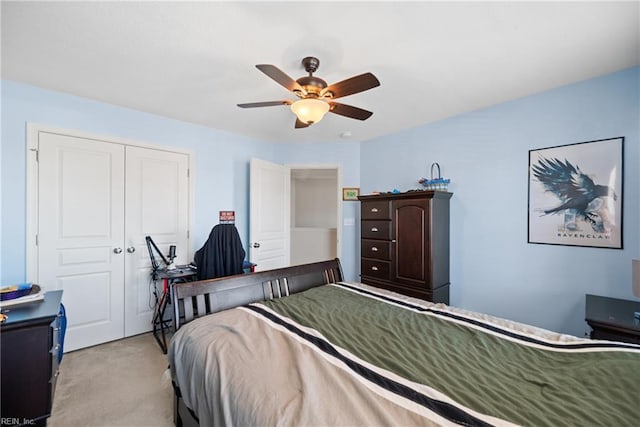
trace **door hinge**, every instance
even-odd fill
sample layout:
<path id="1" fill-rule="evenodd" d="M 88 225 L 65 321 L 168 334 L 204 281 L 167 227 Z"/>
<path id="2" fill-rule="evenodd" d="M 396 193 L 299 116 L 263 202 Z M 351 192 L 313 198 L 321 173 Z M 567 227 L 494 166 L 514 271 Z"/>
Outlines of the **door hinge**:
<path id="1" fill-rule="evenodd" d="M 29 150 L 35 152 L 36 158 L 36 162 L 39 162 L 39 150 L 36 148 L 32 148 Z"/>
<path id="2" fill-rule="evenodd" d="M 191 231 L 187 230 L 187 239 L 191 238 L 190 237 L 190 232 Z"/>
<path id="3" fill-rule="evenodd" d="M 187 168 L 187 178 L 190 178 L 190 170 L 191 169 Z"/>
<path id="4" fill-rule="evenodd" d="M 36 234 L 35 237 L 35 243 L 37 247 L 39 245 L 39 241 L 38 234 Z"/>

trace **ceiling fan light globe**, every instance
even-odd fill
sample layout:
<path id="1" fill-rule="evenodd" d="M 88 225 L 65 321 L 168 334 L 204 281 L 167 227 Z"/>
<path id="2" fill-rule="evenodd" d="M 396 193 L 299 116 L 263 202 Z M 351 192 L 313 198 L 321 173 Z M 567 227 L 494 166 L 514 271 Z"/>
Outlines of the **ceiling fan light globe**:
<path id="1" fill-rule="evenodd" d="M 329 104 L 322 100 L 312 98 L 310 99 L 302 99 L 291 104 L 291 109 L 301 122 L 308 124 L 316 123 L 320 121 L 329 110 L 330 108 Z"/>

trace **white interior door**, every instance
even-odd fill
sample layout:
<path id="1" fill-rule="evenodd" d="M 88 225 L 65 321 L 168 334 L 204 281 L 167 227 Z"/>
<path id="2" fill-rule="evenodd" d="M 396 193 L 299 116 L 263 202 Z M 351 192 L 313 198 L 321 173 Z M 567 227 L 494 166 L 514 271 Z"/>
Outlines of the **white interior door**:
<path id="1" fill-rule="evenodd" d="M 249 260 L 257 265 L 255 271 L 260 271 L 289 266 L 290 262 L 290 169 L 285 166 L 272 163 L 258 159 L 251 159 L 250 170 L 250 215 Z"/>
<path id="2" fill-rule="evenodd" d="M 152 284 L 150 280 L 151 267 L 145 237 L 150 235 L 163 254 L 168 254 L 170 245 L 176 245 L 176 264 L 187 264 L 189 255 L 188 230 L 189 195 L 188 158 L 186 154 L 137 147 L 127 146 L 126 151 L 126 230 L 125 299 L 125 337 L 145 332 L 150 330 L 154 304 L 150 288 Z"/>
<path id="3" fill-rule="evenodd" d="M 190 207 L 189 154 L 143 147 L 58 131 L 35 130 L 37 140 L 30 146 L 38 151 L 37 163 L 29 163 L 37 172 L 30 188 L 37 196 L 29 207 L 37 239 L 29 263 L 37 267 L 29 273 L 30 279 L 41 285 L 45 290 L 62 289 L 68 319 L 65 350 L 70 351 L 152 330 L 153 298 L 149 256 L 144 236 L 151 236 L 162 252 L 167 255 L 170 244 L 177 246 L 176 264 L 186 264 L 191 256 L 189 240 L 189 213 Z"/>
<path id="4" fill-rule="evenodd" d="M 65 350 L 73 350 L 122 337 L 124 321 L 123 301 L 124 297 L 124 277 L 123 272 L 125 260 L 124 241 L 124 146 L 51 133 L 39 132 L 38 202 L 38 282 L 45 290 L 62 289 L 68 319 Z"/>

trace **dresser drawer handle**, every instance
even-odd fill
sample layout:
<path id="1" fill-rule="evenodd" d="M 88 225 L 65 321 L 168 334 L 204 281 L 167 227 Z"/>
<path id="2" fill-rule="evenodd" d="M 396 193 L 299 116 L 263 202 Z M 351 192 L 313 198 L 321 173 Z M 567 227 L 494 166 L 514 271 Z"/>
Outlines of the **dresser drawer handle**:
<path id="1" fill-rule="evenodd" d="M 371 212 L 376 213 L 379 211 L 378 209 L 374 207 L 374 208 L 371 209 Z"/>
<path id="2" fill-rule="evenodd" d="M 379 231 L 377 227 L 372 227 L 371 230 L 371 232 L 377 232 Z"/>
<path id="3" fill-rule="evenodd" d="M 371 250 L 373 252 L 377 252 L 378 250 L 378 248 L 376 247 L 372 247 Z"/>
<path id="4" fill-rule="evenodd" d="M 373 271 L 378 271 L 378 267 L 374 266 L 372 266 L 371 269 Z"/>

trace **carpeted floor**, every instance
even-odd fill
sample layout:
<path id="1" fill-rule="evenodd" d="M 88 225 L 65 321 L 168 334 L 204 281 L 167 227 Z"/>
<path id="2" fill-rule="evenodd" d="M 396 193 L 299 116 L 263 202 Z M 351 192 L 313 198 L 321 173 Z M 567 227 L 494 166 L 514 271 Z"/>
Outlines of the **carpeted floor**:
<path id="1" fill-rule="evenodd" d="M 135 427 L 149 426 L 160 427 L 173 425 L 172 401 L 173 395 L 169 378 L 163 375 L 168 366 L 167 357 L 163 354 L 152 335 L 148 333 L 65 354 L 62 361 L 54 398 L 52 413 L 48 423 L 50 427 L 94 426 Z"/>

